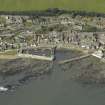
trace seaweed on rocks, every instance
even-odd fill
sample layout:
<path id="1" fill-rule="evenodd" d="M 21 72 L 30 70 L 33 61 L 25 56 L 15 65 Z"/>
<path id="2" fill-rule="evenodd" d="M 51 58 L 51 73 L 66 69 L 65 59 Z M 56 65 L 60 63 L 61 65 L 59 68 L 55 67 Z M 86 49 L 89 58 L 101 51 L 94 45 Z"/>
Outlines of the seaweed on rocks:
<path id="1" fill-rule="evenodd" d="M 87 85 L 92 84 L 101 84 L 105 85 L 105 67 L 104 63 L 95 58 L 91 57 L 78 61 L 74 62 L 70 63 L 72 62 L 62 65 L 61 64 L 61 69 L 64 70 L 64 71 L 69 73 L 70 80 L 71 79 L 72 79 L 76 81 L 81 82 L 83 84 L 89 84 Z"/>
<path id="2" fill-rule="evenodd" d="M 3 78 L 0 80 L 2 84 L 1 85 L 6 87 L 10 90 L 14 90 L 12 89 L 16 88 L 21 85 L 28 82 L 29 80 L 37 78 L 43 75 L 46 75 L 51 73 L 52 72 L 52 68 L 51 70 L 53 63 L 51 62 L 45 61 L 41 61 L 33 59 L 16 59 L 12 60 L 1 60 L 0 63 L 0 76 Z"/>

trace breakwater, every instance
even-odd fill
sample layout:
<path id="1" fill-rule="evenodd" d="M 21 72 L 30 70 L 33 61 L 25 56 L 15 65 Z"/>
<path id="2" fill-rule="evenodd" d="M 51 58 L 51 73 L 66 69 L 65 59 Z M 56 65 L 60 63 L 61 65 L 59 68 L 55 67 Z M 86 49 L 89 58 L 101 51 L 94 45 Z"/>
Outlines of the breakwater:
<path id="1" fill-rule="evenodd" d="M 54 60 L 54 56 L 48 56 L 50 57 L 44 56 L 35 55 L 29 54 L 18 54 L 18 57 L 23 58 L 31 58 L 35 59 L 40 60 L 53 61 Z"/>
<path id="2" fill-rule="evenodd" d="M 78 57 L 71 58 L 71 59 L 64 60 L 57 62 L 60 64 L 62 64 L 70 62 L 75 61 L 86 58 L 92 55 L 88 54 L 87 55 L 83 55 Z"/>

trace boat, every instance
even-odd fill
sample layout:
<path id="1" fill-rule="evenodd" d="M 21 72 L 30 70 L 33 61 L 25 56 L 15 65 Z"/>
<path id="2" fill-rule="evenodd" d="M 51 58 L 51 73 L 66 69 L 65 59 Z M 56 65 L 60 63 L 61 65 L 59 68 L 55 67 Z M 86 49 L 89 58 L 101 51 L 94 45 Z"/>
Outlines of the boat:
<path id="1" fill-rule="evenodd" d="M 0 91 L 3 92 L 8 91 L 8 88 L 6 88 L 2 86 L 0 86 Z"/>
<path id="2" fill-rule="evenodd" d="M 99 51 L 96 51 L 91 55 L 94 56 L 100 59 L 103 57 L 103 54 L 101 50 L 97 50 Z"/>

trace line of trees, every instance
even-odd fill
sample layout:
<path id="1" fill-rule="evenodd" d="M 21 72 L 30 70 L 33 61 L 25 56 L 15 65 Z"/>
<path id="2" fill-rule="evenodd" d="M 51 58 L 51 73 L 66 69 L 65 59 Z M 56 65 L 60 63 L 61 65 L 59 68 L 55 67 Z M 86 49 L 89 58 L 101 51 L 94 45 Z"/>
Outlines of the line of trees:
<path id="1" fill-rule="evenodd" d="M 39 11 L 0 11 L 0 15 L 21 15 L 36 16 L 54 16 L 62 14 L 72 14 L 73 17 L 74 15 L 74 17 L 78 15 L 83 16 L 88 16 L 95 17 L 93 16 L 100 17 L 105 17 L 105 13 L 90 12 L 84 11 L 79 11 L 73 10 L 69 11 L 71 10 L 66 10 L 55 8 L 48 8 L 50 9 Z"/>

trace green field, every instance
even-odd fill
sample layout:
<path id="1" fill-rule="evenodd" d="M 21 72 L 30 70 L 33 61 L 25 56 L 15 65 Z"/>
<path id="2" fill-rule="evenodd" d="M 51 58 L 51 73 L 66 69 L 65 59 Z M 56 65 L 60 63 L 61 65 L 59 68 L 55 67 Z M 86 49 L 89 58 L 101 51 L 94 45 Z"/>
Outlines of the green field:
<path id="1" fill-rule="evenodd" d="M 74 10 L 84 10 L 88 11 L 101 12 L 105 12 L 105 0 L 0 0 L 0 11 L 18 11 L 22 10 L 21 11 L 27 10 L 31 11 L 29 10 L 41 10 L 49 8 L 60 8 Z"/>

